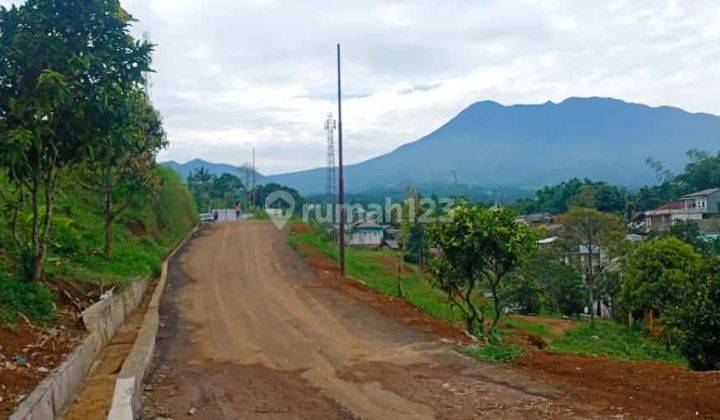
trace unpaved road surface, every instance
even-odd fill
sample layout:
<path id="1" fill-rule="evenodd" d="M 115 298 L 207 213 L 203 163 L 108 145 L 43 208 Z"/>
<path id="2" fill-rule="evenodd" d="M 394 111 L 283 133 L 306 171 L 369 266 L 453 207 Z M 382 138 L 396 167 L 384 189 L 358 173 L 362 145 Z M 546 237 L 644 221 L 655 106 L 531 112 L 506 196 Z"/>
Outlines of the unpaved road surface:
<path id="1" fill-rule="evenodd" d="M 408 327 L 320 281 L 312 270 L 283 242 L 283 233 L 267 222 L 249 221 L 216 224 L 199 233 L 171 262 L 168 288 L 161 306 L 162 321 L 157 352 L 143 398 L 144 416 L 180 418 L 357 418 L 380 419 L 429 418 L 523 418 L 594 417 L 596 410 L 575 403 L 554 389 L 501 366 L 477 362 L 457 353 L 450 344 Z"/>

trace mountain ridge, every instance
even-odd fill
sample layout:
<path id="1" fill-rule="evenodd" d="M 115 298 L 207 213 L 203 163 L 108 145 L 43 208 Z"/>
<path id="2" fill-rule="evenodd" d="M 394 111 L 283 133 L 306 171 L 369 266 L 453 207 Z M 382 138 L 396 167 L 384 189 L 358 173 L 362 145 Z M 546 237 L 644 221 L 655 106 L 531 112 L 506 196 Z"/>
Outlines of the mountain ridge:
<path id="1" fill-rule="evenodd" d="M 694 148 L 715 153 L 720 146 L 720 117 L 705 112 L 689 112 L 669 105 L 653 106 L 604 97 L 569 97 L 558 103 L 549 101 L 539 104 L 520 104 L 506 105 L 490 100 L 477 101 L 425 136 L 400 146 L 392 151 L 356 164 L 346 166 L 346 191 L 361 192 L 381 187 L 403 188 L 423 183 L 455 182 L 455 175 L 463 184 L 492 187 L 539 187 L 575 177 L 606 181 L 629 187 L 655 183 L 655 172 L 645 164 L 647 158 L 654 157 L 676 171 L 681 169 L 687 161 L 685 152 Z M 325 167 L 267 176 L 261 182 L 275 182 L 292 187 L 304 194 L 320 193 L 325 190 Z"/>

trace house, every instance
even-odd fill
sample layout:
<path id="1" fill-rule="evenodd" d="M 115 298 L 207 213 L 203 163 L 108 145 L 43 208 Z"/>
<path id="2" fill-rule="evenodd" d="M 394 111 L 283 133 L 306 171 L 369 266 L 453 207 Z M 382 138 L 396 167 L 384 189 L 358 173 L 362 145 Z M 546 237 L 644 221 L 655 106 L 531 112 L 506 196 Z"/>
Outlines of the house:
<path id="1" fill-rule="evenodd" d="M 377 248 L 383 245 L 385 234 L 385 227 L 373 221 L 364 221 L 360 222 L 352 223 L 350 233 L 347 239 L 347 245 L 350 246 L 360 247 Z"/>
<path id="2" fill-rule="evenodd" d="M 518 219 L 519 222 L 523 222 L 537 228 L 543 226 L 548 232 L 560 230 L 562 227 L 557 221 L 556 217 L 549 213 L 536 213 L 520 216 Z"/>
<path id="3" fill-rule="evenodd" d="M 657 209 L 644 212 L 642 215 L 644 220 L 643 225 L 645 231 L 667 231 L 675 224 L 680 221 L 692 221 L 700 224 L 704 220 L 719 213 L 720 197 L 720 188 L 714 188 L 696 192 L 682 197 L 677 202 L 665 204 Z"/>
<path id="4" fill-rule="evenodd" d="M 577 251 L 567 252 L 564 259 L 566 264 L 574 264 L 584 268 L 587 265 L 589 256 L 592 256 L 592 264 L 595 269 L 603 264 L 606 257 L 604 251 L 597 245 L 593 244 L 589 246 L 586 244 L 580 244 Z M 592 249 L 592 255 L 590 252 Z"/>
<path id="5" fill-rule="evenodd" d="M 720 201 L 720 188 L 713 188 L 686 195 L 680 198 L 680 201 L 686 211 L 694 211 L 699 212 L 705 216 L 712 214 L 718 214 Z"/>

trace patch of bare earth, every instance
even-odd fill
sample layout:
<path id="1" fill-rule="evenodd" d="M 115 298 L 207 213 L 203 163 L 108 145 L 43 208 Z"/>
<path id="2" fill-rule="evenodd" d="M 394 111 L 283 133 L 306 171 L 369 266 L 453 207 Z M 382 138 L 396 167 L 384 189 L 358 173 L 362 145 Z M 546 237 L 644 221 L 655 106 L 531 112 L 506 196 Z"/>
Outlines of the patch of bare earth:
<path id="1" fill-rule="evenodd" d="M 613 416 L 637 418 L 720 418 L 720 372 L 695 372 L 679 367 L 660 363 L 621 361 L 607 358 L 553 353 L 536 349 L 546 344 L 533 341 L 529 334 L 518 331 L 518 342 L 528 347 L 526 354 L 507 366 L 564 390 L 567 394 L 557 397 L 559 401 L 580 405 L 573 408 L 575 415 L 582 413 L 586 416 Z M 440 401 L 444 403 L 432 405 L 442 407 L 441 416 L 449 418 L 463 418 L 468 405 L 458 403 L 458 395 L 470 396 L 472 410 L 493 410 L 492 402 L 488 407 L 481 393 L 476 393 L 461 382 L 453 384 L 447 377 L 447 373 L 422 366 L 396 366 L 375 363 L 358 365 L 337 372 L 344 378 L 355 381 L 380 381 L 385 386 L 416 401 Z M 383 314 L 413 328 L 429 334 L 462 342 L 468 342 L 463 332 L 438 320 L 411 304 L 383 294 L 367 287 L 359 281 L 340 277 L 335 260 L 302 244 L 300 249 L 309 265 L 316 271 L 319 279 L 332 288 L 370 305 Z M 551 334 L 559 336 L 576 324 L 571 320 L 513 315 L 516 319 L 544 324 Z M 424 380 L 440 383 L 440 393 L 426 393 L 427 387 L 417 385 Z M 513 410 L 496 401 L 497 410 Z M 391 264 L 390 258 L 384 255 L 383 263 Z M 455 394 L 447 389 L 460 392 Z"/>
<path id="2" fill-rule="evenodd" d="M 563 387 L 582 399 L 594 404 L 608 407 L 608 412 L 625 412 L 633 417 L 650 418 L 720 418 L 720 372 L 693 372 L 680 367 L 657 363 L 620 361 L 602 357 L 590 357 L 578 355 L 554 354 L 542 351 L 531 351 L 526 356 L 516 360 L 515 365 L 519 370 Z"/>
<path id="3" fill-rule="evenodd" d="M 380 292 L 369 287 L 355 279 L 341 277 L 336 262 L 326 255 L 318 252 L 307 246 L 301 245 L 300 249 L 306 257 L 307 263 L 316 271 L 317 277 L 323 284 L 371 306 L 384 315 L 422 332 L 453 341 L 459 344 L 469 344 L 473 341 L 461 330 L 436 318 L 409 302 Z"/>
<path id="4" fill-rule="evenodd" d="M 80 341 L 85 334 L 85 330 L 72 320 L 62 320 L 50 328 L 40 328 L 25 321 L 21 320 L 14 330 L 0 327 L 0 416 L 8 416 L 23 399 L 54 369 L 58 366 Z"/>

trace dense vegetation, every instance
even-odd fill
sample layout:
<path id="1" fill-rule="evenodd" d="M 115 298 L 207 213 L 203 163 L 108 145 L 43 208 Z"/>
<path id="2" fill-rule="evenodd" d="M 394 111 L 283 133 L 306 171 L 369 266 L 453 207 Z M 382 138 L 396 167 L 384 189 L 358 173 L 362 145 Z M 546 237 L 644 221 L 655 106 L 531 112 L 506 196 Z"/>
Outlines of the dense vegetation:
<path id="1" fill-rule="evenodd" d="M 151 44 L 133 39 L 128 30 L 132 19 L 115 0 L 28 0 L 23 6 L 0 7 L 0 186 L 0 208 L 4 217 L 0 226 L 2 274 L 0 278 L 0 318 L 11 323 L 19 313 L 43 321 L 51 316 L 53 308 L 52 290 L 62 282 L 92 295 L 114 285 L 122 285 L 132 277 L 157 275 L 160 258 L 196 221 L 193 199 L 172 172 L 155 167 L 155 156 L 167 143 L 160 116 L 150 103 L 143 89 L 146 72 L 150 71 Z"/>
<path id="2" fill-rule="evenodd" d="M 188 187 L 194 196 L 199 212 L 208 212 L 213 209 L 234 208 L 250 209 L 257 208 L 264 208 L 266 199 L 272 192 L 283 191 L 292 196 L 297 206 L 301 207 L 305 201 L 295 189 L 273 183 L 258 185 L 253 188 L 247 179 L 245 184 L 239 177 L 229 173 L 223 173 L 219 176 L 212 173 L 203 167 L 190 172 L 186 181 Z M 271 206 L 280 204 L 271 203 Z"/>
<path id="3" fill-rule="evenodd" d="M 596 182 L 586 179 L 572 179 L 553 186 L 545 187 L 537 191 L 534 198 L 519 199 L 512 205 L 522 214 L 545 212 L 555 214 L 563 213 L 573 206 L 592 208 L 605 212 L 615 213 L 622 216 L 629 215 L 634 211 L 642 211 L 654 209 L 663 204 L 674 201 L 683 195 L 693 192 L 720 186 L 720 152 L 714 156 L 706 152 L 691 149 L 687 154 L 690 160 L 681 174 L 673 174 L 657 161 L 650 158 L 647 163 L 655 170 L 660 181 L 658 185 L 642 187 L 636 191 L 632 191 L 602 182 Z"/>

